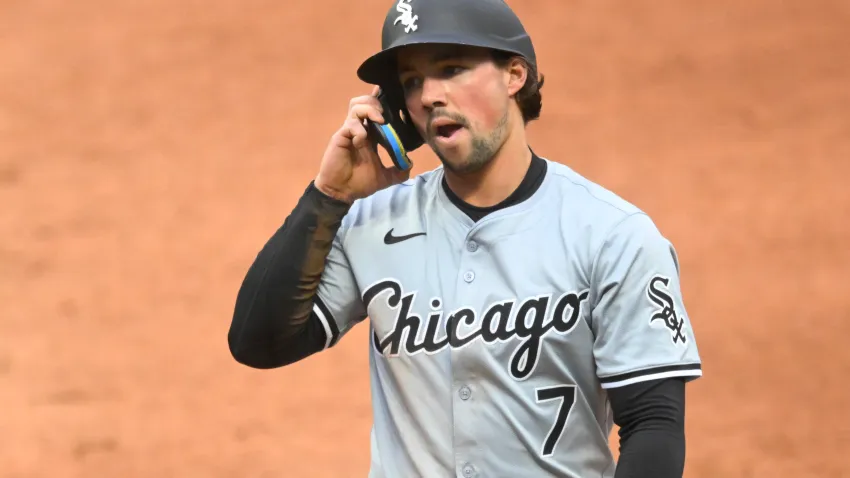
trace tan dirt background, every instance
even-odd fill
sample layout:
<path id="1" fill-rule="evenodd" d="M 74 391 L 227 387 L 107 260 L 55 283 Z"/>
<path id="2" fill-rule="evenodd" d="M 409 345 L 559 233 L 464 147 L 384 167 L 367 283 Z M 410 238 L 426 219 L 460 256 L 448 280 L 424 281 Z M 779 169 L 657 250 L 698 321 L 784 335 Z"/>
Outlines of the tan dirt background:
<path id="1" fill-rule="evenodd" d="M 328 137 L 343 119 L 349 98 L 369 91 L 353 74 L 358 63 L 379 46 L 379 29 L 390 0 L 302 2 L 259 0 L 1 0 L 0 11 L 0 477 L 366 477 L 370 419 L 366 327 L 357 327 L 338 347 L 290 368 L 261 372 L 238 365 L 228 354 L 226 335 L 236 291 L 255 253 L 283 220 L 315 172 Z M 847 452 L 850 447 L 850 371 L 848 269 L 850 265 L 850 191 L 841 188 L 850 171 L 850 3 L 846 0 L 773 1 L 573 0 L 514 0 L 513 4 L 534 36 L 545 78 L 543 119 L 530 128 L 536 152 L 569 165 L 646 209 L 680 251 L 685 296 L 704 361 L 705 377 L 689 388 L 687 477 L 848 477 Z M 429 151 L 416 151 L 417 173 L 438 164 Z"/>

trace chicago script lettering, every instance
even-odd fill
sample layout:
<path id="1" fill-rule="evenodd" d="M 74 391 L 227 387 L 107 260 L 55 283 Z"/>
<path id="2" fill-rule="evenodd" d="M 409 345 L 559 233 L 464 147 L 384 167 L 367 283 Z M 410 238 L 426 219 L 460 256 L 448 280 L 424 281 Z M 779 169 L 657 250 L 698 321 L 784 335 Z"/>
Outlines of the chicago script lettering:
<path id="1" fill-rule="evenodd" d="M 390 308 L 395 310 L 393 330 L 380 339 L 376 334 L 373 339 L 378 351 L 388 357 L 394 357 L 400 354 L 413 355 L 419 353 L 434 354 L 448 347 L 461 348 L 477 340 L 489 344 L 517 339 L 519 342 L 511 357 L 509 368 L 511 375 L 518 380 L 526 379 L 534 369 L 539 358 L 542 339 L 551 329 L 560 334 L 567 334 L 575 328 L 582 314 L 582 307 L 589 295 L 588 290 L 564 293 L 553 302 L 549 294 L 527 298 L 515 306 L 519 300 L 511 299 L 490 304 L 483 313 L 482 320 L 478 322 L 475 310 L 465 307 L 452 311 L 440 327 L 445 312 L 440 310 L 432 311 L 424 322 L 420 316 L 412 312 L 417 292 L 403 294 L 401 285 L 393 280 L 384 280 L 370 287 L 363 295 L 367 308 L 374 300 L 382 300 Z M 435 298 L 434 304 L 441 303 Z"/>

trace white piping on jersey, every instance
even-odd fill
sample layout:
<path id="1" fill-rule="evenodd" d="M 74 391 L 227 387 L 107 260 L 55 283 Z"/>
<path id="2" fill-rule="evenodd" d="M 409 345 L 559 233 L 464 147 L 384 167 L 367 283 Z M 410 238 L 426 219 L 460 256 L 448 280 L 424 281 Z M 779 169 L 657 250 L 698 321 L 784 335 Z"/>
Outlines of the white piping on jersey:
<path id="1" fill-rule="evenodd" d="M 692 370 L 682 370 L 661 372 L 629 378 L 618 382 L 602 383 L 601 385 L 603 389 L 607 389 L 616 388 L 636 383 L 658 379 L 676 377 L 698 377 L 702 376 L 702 372 L 699 368 Z"/>
<path id="2" fill-rule="evenodd" d="M 325 349 L 329 348 L 330 344 L 333 339 L 330 326 L 327 318 L 318 305 L 314 303 L 313 307 L 313 311 L 319 319 L 324 329 L 326 334 L 326 338 Z"/>

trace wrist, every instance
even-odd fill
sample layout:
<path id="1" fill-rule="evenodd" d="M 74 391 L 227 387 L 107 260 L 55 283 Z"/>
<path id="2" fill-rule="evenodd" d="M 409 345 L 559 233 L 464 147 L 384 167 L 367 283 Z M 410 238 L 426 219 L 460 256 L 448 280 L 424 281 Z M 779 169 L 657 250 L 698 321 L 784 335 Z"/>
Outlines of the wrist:
<path id="1" fill-rule="evenodd" d="M 350 205 L 354 202 L 354 199 L 349 195 L 335 188 L 324 183 L 319 177 L 314 180 L 314 187 L 325 196 L 331 199 Z"/>

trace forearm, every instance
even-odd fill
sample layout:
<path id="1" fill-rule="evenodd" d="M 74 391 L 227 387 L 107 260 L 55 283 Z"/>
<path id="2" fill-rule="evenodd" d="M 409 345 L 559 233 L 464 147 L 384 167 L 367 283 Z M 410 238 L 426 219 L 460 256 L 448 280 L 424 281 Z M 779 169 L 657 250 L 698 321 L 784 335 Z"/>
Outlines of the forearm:
<path id="1" fill-rule="evenodd" d="M 259 252 L 246 274 L 237 295 L 228 340 L 231 353 L 238 362 L 257 368 L 272 368 L 294 362 L 315 351 L 315 347 L 304 348 L 306 343 L 323 344 L 324 332 L 317 320 L 310 320 L 325 262 L 343 218 L 350 206 L 325 196 L 311 184 L 290 215 Z"/>
<path id="2" fill-rule="evenodd" d="M 684 381 L 677 379 L 669 379 L 661 381 L 643 384 L 637 384 L 617 390 L 612 394 L 612 406 L 615 410 L 615 421 L 620 427 L 620 456 L 614 478 L 681 478 L 683 474 L 685 454 L 684 413 Z"/>
<path id="3" fill-rule="evenodd" d="M 681 478 L 683 474 L 685 450 L 685 443 L 683 434 L 662 429 L 655 430 L 647 429 L 638 432 L 632 436 L 628 444 L 622 448 L 616 471 L 615 478 Z"/>

